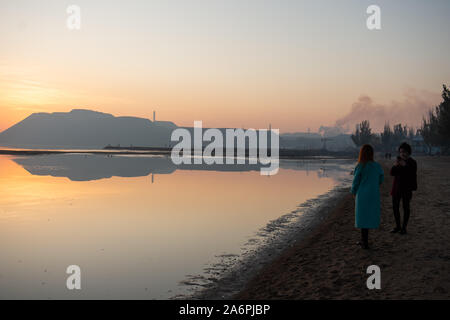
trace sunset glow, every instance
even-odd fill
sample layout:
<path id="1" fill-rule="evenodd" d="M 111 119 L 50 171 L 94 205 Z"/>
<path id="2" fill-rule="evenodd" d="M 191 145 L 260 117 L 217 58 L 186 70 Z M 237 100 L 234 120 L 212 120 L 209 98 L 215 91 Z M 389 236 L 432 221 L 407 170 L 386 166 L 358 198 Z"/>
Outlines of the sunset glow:
<path id="1" fill-rule="evenodd" d="M 376 103 L 385 104 L 404 100 L 404 92 L 410 88 L 431 92 L 438 97 L 442 83 L 450 78 L 449 43 L 442 40 L 438 32 L 450 26 L 443 12 L 449 7 L 448 1 L 434 1 L 432 6 L 426 6 L 424 1 L 410 1 L 406 7 L 399 2 L 378 1 L 383 10 L 383 29 L 372 33 L 365 26 L 367 1 L 292 1 L 225 1 L 134 1 L 125 10 L 118 3 L 109 1 L 77 1 L 82 10 L 82 28 L 78 31 L 68 30 L 65 25 L 67 1 L 22 1 L 1 2 L 0 25 L 1 46 L 0 59 L 0 131 L 5 129 L 34 112 L 69 111 L 74 108 L 85 108 L 119 115 L 130 115 L 149 118 L 156 109 L 158 119 L 172 121 L 179 125 L 192 125 L 194 120 L 201 120 L 210 127 L 247 127 L 264 128 L 271 124 L 283 132 L 315 130 L 321 125 L 332 125 L 350 111 L 352 104 L 363 94 L 369 95 Z M 431 107 L 437 98 L 425 100 Z"/>

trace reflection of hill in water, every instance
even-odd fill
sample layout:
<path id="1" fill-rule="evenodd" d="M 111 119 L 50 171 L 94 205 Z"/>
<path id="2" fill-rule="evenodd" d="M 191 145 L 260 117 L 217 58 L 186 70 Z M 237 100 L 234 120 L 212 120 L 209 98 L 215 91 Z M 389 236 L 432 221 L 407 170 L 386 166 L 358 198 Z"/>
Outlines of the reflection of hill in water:
<path id="1" fill-rule="evenodd" d="M 170 157 L 160 156 L 115 156 L 109 157 L 105 155 L 79 154 L 65 154 L 61 155 L 46 155 L 14 158 L 15 162 L 33 175 L 60 177 L 66 177 L 73 181 L 83 181 L 96 180 L 114 177 L 136 177 L 147 176 L 151 174 L 170 174 L 178 170 L 194 170 L 234 172 L 259 171 L 261 167 L 259 164 L 255 165 L 246 164 L 242 165 L 208 165 L 204 164 L 200 165 L 176 165 L 171 161 Z M 320 177 L 328 177 L 337 178 L 340 176 L 348 176 L 348 161 L 336 160 L 297 160 L 293 161 L 289 160 L 283 161 L 280 161 L 280 168 L 293 170 L 310 171 L 315 173 Z"/>
<path id="2" fill-rule="evenodd" d="M 152 173 L 168 174 L 176 170 L 175 166 L 165 158 L 161 157 L 125 157 L 119 156 L 109 157 L 101 155 L 66 154 L 62 155 L 49 155 L 25 157 L 13 160 L 20 165 L 26 170 L 34 175 L 60 177 L 66 177 L 74 181 L 84 181 L 110 178 L 114 176 L 123 177 L 133 177 L 146 176 Z"/>

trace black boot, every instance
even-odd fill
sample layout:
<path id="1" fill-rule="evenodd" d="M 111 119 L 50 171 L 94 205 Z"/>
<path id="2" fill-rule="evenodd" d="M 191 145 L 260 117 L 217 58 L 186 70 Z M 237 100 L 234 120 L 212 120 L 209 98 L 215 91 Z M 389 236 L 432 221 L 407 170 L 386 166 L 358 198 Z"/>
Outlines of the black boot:
<path id="1" fill-rule="evenodd" d="M 361 229 L 361 247 L 364 249 L 369 249 L 368 240 L 368 235 L 369 231 L 370 230 L 362 228 L 364 229 Z"/>
<path id="2" fill-rule="evenodd" d="M 361 247 L 363 249 L 370 249 L 368 243 L 365 243 L 361 241 L 356 244 Z"/>
<path id="3" fill-rule="evenodd" d="M 397 226 L 398 227 L 393 228 L 390 232 L 391 233 L 397 233 L 402 230 L 401 229 L 401 228 Z"/>

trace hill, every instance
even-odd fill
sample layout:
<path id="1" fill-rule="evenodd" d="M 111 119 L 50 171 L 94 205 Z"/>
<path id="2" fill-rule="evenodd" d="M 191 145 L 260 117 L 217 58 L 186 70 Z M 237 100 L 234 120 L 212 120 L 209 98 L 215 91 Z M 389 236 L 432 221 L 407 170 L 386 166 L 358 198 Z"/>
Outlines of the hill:
<path id="1" fill-rule="evenodd" d="M 177 127 L 173 122 L 153 122 L 147 119 L 135 117 L 116 117 L 110 114 L 80 109 L 75 109 L 67 113 L 58 112 L 52 113 L 35 113 L 0 134 L 0 145 L 11 147 L 26 148 L 47 148 L 51 149 L 60 148 L 84 148 L 89 149 L 102 148 L 109 144 L 127 146 L 133 145 L 150 146 L 167 146 L 173 129 Z"/>

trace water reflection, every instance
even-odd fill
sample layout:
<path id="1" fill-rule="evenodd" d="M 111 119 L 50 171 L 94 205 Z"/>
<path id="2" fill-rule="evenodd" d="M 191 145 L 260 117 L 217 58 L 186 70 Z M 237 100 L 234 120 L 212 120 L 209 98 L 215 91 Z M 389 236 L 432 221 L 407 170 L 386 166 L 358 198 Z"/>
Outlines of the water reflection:
<path id="1" fill-rule="evenodd" d="M 141 177 L 151 175 L 162 174 L 171 174 L 178 170 L 195 170 L 206 171 L 239 172 L 260 171 L 262 166 L 259 164 L 239 164 L 229 165 L 225 164 L 221 165 L 216 164 L 210 165 L 203 164 L 189 165 L 185 164 L 179 165 L 175 165 L 168 156 L 135 156 L 118 155 L 112 156 L 85 154 L 65 154 L 61 155 L 48 155 L 21 157 L 13 160 L 33 175 L 59 177 L 65 177 L 73 181 L 87 181 L 111 178 L 114 177 Z M 342 174 L 346 173 L 342 166 L 349 163 L 345 160 L 280 160 L 280 168 L 310 172 L 316 172 L 318 177 L 329 177 L 340 178 Z"/>
<path id="2" fill-rule="evenodd" d="M 295 209 L 300 203 L 325 193 L 332 188 L 343 178 L 348 178 L 349 162 L 336 160 L 281 161 L 279 173 L 269 177 L 260 175 L 258 167 L 240 166 L 189 166 L 175 167 L 167 157 L 121 156 L 108 157 L 96 155 L 52 155 L 46 156 L 18 157 L 0 156 L 0 272 L 0 299 L 28 298 L 33 299 L 112 299 L 127 298 L 140 299 L 167 298 L 186 290 L 178 284 L 189 275 L 201 274 L 205 266 L 214 261 L 216 254 L 239 254 L 242 246 L 269 222 Z M 65 283 L 67 277 L 65 270 L 71 264 L 80 265 L 82 272 L 82 290 L 75 292 L 67 290 Z M 156 175 L 154 185 L 148 176 Z"/>

